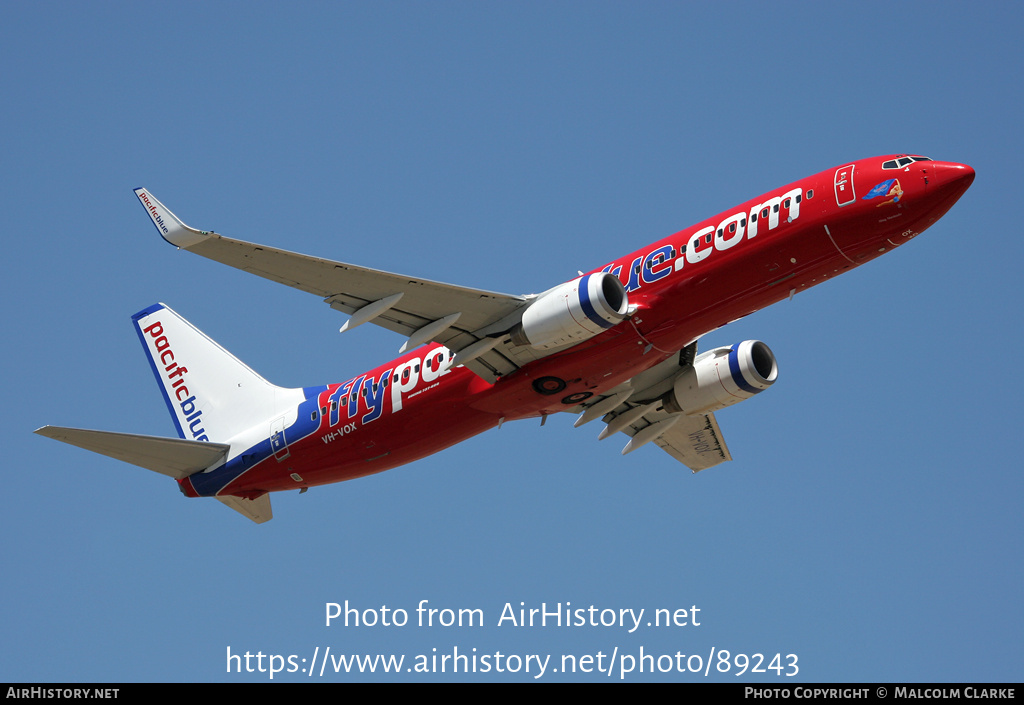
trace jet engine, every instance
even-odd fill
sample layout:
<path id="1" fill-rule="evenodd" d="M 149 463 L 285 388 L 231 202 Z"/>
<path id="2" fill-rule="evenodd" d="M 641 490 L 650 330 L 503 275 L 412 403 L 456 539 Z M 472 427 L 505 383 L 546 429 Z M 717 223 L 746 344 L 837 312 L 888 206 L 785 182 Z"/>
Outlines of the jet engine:
<path id="1" fill-rule="evenodd" d="M 744 400 L 766 389 L 775 382 L 778 373 L 776 358 L 768 346 L 764 342 L 748 340 L 731 346 L 713 349 L 698 356 L 691 367 L 675 379 L 672 390 L 663 397 L 664 410 L 670 413 L 698 414 L 712 412 Z"/>
<path id="2" fill-rule="evenodd" d="M 519 345 L 527 345 L 543 350 L 577 343 L 592 337 L 617 324 L 627 317 L 628 297 L 623 285 L 617 276 L 606 272 L 585 275 L 556 287 L 539 296 L 525 311 L 520 322 L 512 331 L 512 343 Z"/>

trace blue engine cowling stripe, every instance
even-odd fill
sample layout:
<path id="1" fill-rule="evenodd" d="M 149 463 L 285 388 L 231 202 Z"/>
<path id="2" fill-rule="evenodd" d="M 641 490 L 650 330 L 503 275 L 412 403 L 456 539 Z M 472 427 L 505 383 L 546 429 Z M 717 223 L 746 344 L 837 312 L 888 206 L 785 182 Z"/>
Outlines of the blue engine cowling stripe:
<path id="1" fill-rule="evenodd" d="M 588 319 L 605 329 L 613 327 L 615 324 L 604 319 L 598 314 L 589 299 L 589 281 L 592 275 L 586 275 L 580 281 L 578 289 L 578 294 L 581 307 Z"/>
<path id="2" fill-rule="evenodd" d="M 729 363 L 730 373 L 737 386 L 741 389 L 752 394 L 755 394 L 763 390 L 755 388 L 746 381 L 741 372 L 738 357 L 738 352 L 739 344 L 733 346 L 729 354 Z"/>

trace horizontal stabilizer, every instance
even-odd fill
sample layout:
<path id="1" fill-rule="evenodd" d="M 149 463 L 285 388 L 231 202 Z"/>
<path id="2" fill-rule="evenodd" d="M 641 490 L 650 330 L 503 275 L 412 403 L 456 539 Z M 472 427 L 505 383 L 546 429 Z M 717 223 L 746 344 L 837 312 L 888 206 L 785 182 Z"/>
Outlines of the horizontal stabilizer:
<path id="1" fill-rule="evenodd" d="M 240 497 L 228 495 L 218 496 L 217 499 L 230 508 L 242 514 L 257 524 L 263 523 L 273 518 L 271 506 L 270 495 L 265 494 L 255 499 L 245 499 Z"/>
<path id="2" fill-rule="evenodd" d="M 179 439 L 51 426 L 44 426 L 35 433 L 160 473 L 176 479 L 181 479 L 221 463 L 226 456 L 230 446 L 223 444 Z"/>

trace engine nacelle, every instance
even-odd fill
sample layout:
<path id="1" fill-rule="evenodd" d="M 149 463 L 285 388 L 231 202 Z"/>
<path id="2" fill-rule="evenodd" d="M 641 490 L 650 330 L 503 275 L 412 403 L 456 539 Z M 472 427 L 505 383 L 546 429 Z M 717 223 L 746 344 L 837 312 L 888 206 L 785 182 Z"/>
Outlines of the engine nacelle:
<path id="1" fill-rule="evenodd" d="M 691 367 L 676 379 L 672 390 L 663 397 L 664 408 L 671 413 L 695 414 L 712 412 L 744 400 L 766 389 L 776 381 L 778 369 L 775 356 L 764 342 L 747 340 L 732 346 L 713 349 L 698 356 Z"/>
<path id="2" fill-rule="evenodd" d="M 543 350 L 577 343 L 592 337 L 612 327 L 625 319 L 628 307 L 628 296 L 618 276 L 605 272 L 583 276 L 554 288 L 543 294 L 528 307 L 512 333 L 512 342 L 518 345 L 527 345 Z"/>

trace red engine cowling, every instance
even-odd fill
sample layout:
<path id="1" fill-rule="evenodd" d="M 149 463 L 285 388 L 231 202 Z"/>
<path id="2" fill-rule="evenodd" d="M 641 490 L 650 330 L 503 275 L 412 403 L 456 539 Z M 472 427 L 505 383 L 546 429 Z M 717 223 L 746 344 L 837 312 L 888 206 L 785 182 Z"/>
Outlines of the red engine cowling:
<path id="1" fill-rule="evenodd" d="M 511 333 L 513 343 L 543 350 L 577 343 L 592 337 L 617 324 L 627 317 L 628 298 L 624 287 L 618 277 L 610 273 L 602 272 L 583 276 L 558 286 L 544 293 L 527 308 L 520 322 Z"/>
<path id="2" fill-rule="evenodd" d="M 672 390 L 663 397 L 664 409 L 671 413 L 695 414 L 712 412 L 744 400 L 768 388 L 775 382 L 778 372 L 776 358 L 768 346 L 764 342 L 748 340 L 731 346 L 713 349 L 698 356 L 691 367 L 676 379 Z"/>

